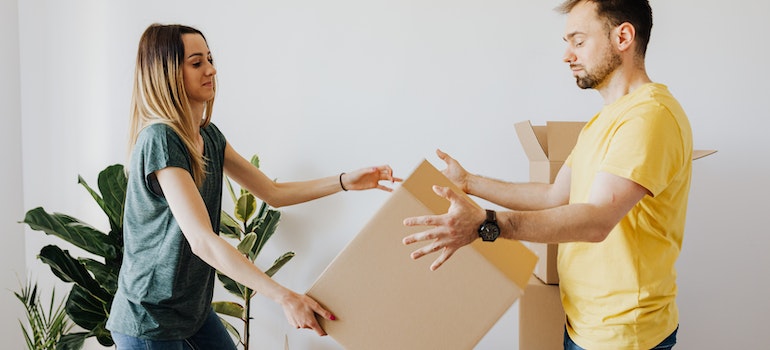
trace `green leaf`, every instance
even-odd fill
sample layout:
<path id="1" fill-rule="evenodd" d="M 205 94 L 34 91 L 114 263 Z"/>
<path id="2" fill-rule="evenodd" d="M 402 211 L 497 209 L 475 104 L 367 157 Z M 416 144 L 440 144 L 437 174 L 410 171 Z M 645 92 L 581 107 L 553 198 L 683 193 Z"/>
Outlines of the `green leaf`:
<path id="1" fill-rule="evenodd" d="M 244 307 L 237 303 L 233 302 L 221 301 L 212 302 L 212 307 L 214 311 L 220 314 L 229 316 L 233 317 L 244 320 Z"/>
<path id="2" fill-rule="evenodd" d="M 104 198 L 91 188 L 81 176 L 78 176 L 78 183 L 85 187 L 110 220 L 110 224 L 113 229 L 117 227 L 122 227 L 122 217 L 127 184 L 127 180 L 122 165 L 116 164 L 105 169 L 99 174 L 98 181 L 99 188 L 104 195 Z"/>
<path id="3" fill-rule="evenodd" d="M 255 258 L 254 248 L 257 242 L 257 233 L 251 232 L 244 236 L 240 243 L 238 244 L 237 248 L 241 253 L 245 255 L 253 262 Z"/>
<path id="4" fill-rule="evenodd" d="M 240 240 L 243 232 L 239 223 L 226 212 L 221 210 L 220 223 L 220 232 L 223 236 L 231 238 Z"/>
<path id="5" fill-rule="evenodd" d="M 108 316 L 107 308 L 108 304 L 95 298 L 85 289 L 77 285 L 73 285 L 66 303 L 66 307 L 67 313 L 72 320 L 82 328 L 92 330 L 103 325 L 106 321 Z"/>
<path id="6" fill-rule="evenodd" d="M 27 212 L 25 218 L 22 222 L 27 224 L 34 230 L 42 231 L 49 235 L 53 235 L 73 244 L 78 247 L 92 253 L 112 260 L 118 256 L 118 244 L 112 238 L 87 224 L 67 215 L 58 213 L 49 214 L 41 207 L 37 207 Z"/>
<path id="7" fill-rule="evenodd" d="M 290 260 L 295 256 L 295 252 L 287 252 L 277 259 L 276 259 L 274 263 L 265 273 L 266 274 L 271 277 Z"/>
<path id="8" fill-rule="evenodd" d="M 126 174 L 122 165 L 117 164 L 108 167 L 101 172 L 98 177 L 98 186 L 102 194 L 106 208 L 105 213 L 110 219 L 112 228 L 123 228 L 123 216 L 125 204 L 125 200 L 127 189 L 127 181 Z"/>
<path id="9" fill-rule="evenodd" d="M 80 332 L 76 333 L 70 333 L 63 336 L 56 345 L 56 350 L 78 350 L 82 349 L 83 345 L 88 333 L 84 332 Z"/>
<path id="10" fill-rule="evenodd" d="M 233 204 L 237 204 L 237 200 L 234 189 L 233 188 L 230 180 L 229 177 L 225 176 L 224 177 L 226 186 L 230 194 Z"/>
<path id="11" fill-rule="evenodd" d="M 89 332 L 88 336 L 93 336 L 97 338 L 97 340 L 102 346 L 109 347 L 113 346 L 114 342 L 111 336 L 111 332 L 106 329 L 106 323 L 107 319 L 100 323 Z"/>
<path id="12" fill-rule="evenodd" d="M 235 296 L 242 299 L 245 292 L 246 287 L 225 275 L 217 271 L 217 277 L 220 281 L 225 289 L 229 292 Z"/>
<path id="13" fill-rule="evenodd" d="M 100 194 L 93 190 L 82 177 L 83 176 L 78 175 L 78 184 L 81 184 L 90 194 L 100 207 L 106 213 L 110 210 L 105 203 L 104 199 L 102 198 Z"/>
<path id="14" fill-rule="evenodd" d="M 256 208 L 256 200 L 254 196 L 247 193 L 247 194 L 240 196 L 236 204 L 235 209 L 235 218 L 244 223 L 248 221 L 255 212 Z"/>
<path id="15" fill-rule="evenodd" d="M 257 232 L 259 227 L 264 221 L 267 214 L 270 209 L 266 202 L 262 202 L 262 203 L 258 212 L 254 219 L 247 225 L 246 232 Z"/>
<path id="16" fill-rule="evenodd" d="M 234 339 L 232 340 L 238 344 L 243 344 L 241 340 L 241 337 L 239 331 L 231 324 L 227 321 L 221 317 L 219 317 L 220 320 L 224 326 Z"/>
<path id="17" fill-rule="evenodd" d="M 101 287 L 108 291 L 110 294 L 114 295 L 117 290 L 117 286 L 120 266 L 106 265 L 93 259 L 81 258 L 79 260 L 86 268 L 89 271 L 93 274 L 95 280 L 99 283 Z"/>
<path id="18" fill-rule="evenodd" d="M 266 243 L 272 236 L 275 232 L 280 221 L 281 212 L 271 209 L 267 211 L 264 219 L 260 224 L 257 230 L 258 238 L 258 243 L 256 247 L 256 251 L 254 253 L 255 257 L 259 254 Z"/>
<path id="19" fill-rule="evenodd" d="M 52 272 L 64 282 L 72 282 L 81 287 L 89 294 L 91 299 L 98 299 L 103 302 L 110 302 L 114 296 L 99 285 L 99 284 L 88 272 L 88 271 L 82 263 L 71 256 L 68 251 L 63 251 L 58 247 L 54 245 L 49 245 L 42 248 L 40 252 L 39 257 L 42 261 L 51 267 Z"/>
<path id="20" fill-rule="evenodd" d="M 41 303 L 38 292 L 37 283 L 29 282 L 25 286 L 21 286 L 21 290 L 13 293 L 17 299 L 24 305 L 26 313 L 28 328 L 23 322 L 19 321 L 28 349 L 43 350 L 53 350 L 57 341 L 67 332 L 71 329 L 73 325 L 70 321 L 65 312 L 63 304 L 63 300 L 57 301 L 55 288 L 52 290 L 49 304 L 47 308 Z"/>
<path id="21" fill-rule="evenodd" d="M 78 176 L 78 183 L 84 186 L 104 212 L 109 218 L 111 229 L 122 228 L 122 223 L 126 192 L 127 182 L 123 166 L 119 164 L 115 164 L 104 169 L 98 176 L 98 186 L 103 196 L 101 196 L 92 189 L 81 176 Z"/>
<path id="22" fill-rule="evenodd" d="M 251 164 L 257 168 L 261 167 L 260 166 L 260 163 L 258 155 L 255 154 L 251 157 L 250 162 Z"/>

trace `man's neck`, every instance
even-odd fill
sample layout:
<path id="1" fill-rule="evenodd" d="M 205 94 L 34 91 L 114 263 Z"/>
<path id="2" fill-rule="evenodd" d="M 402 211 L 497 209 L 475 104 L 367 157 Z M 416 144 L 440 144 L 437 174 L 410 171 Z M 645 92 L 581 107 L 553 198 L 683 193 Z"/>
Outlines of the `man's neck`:
<path id="1" fill-rule="evenodd" d="M 604 83 L 596 88 L 603 98 L 605 106 L 611 104 L 620 98 L 632 92 L 642 85 L 652 82 L 647 74 L 643 65 L 640 67 L 636 66 L 632 67 L 622 65 L 611 75 L 610 75 Z"/>

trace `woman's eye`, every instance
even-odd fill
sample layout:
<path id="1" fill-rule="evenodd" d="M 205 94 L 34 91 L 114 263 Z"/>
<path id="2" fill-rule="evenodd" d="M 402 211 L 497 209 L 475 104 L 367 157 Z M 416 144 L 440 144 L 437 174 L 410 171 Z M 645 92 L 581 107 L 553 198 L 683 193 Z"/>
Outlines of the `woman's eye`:
<path id="1" fill-rule="evenodd" d="M 196 68 L 200 67 L 201 63 L 202 62 L 195 62 L 191 65 L 195 68 Z"/>

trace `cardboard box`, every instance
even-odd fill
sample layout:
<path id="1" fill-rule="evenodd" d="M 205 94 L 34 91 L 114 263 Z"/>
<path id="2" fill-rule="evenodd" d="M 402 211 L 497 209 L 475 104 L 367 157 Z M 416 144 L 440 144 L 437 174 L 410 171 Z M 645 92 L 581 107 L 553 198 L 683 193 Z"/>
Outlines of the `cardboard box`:
<path id="1" fill-rule="evenodd" d="M 545 183 L 553 183 L 562 165 L 571 152 L 583 127 L 586 122 L 558 122 L 550 121 L 544 126 L 533 126 L 528 120 L 514 124 L 515 129 L 521 144 L 530 162 L 530 182 Z M 548 284 L 558 284 L 559 280 L 556 262 L 558 251 L 558 244 L 547 244 L 524 242 L 524 244 L 536 254 L 539 259 L 535 269 L 534 274 L 544 282 Z"/>
<path id="2" fill-rule="evenodd" d="M 500 239 L 493 243 L 487 243 L 480 240 L 460 249 L 438 271 L 430 271 L 429 267 L 436 257 L 437 252 L 414 261 L 410 257 L 411 252 L 419 248 L 421 244 L 402 245 L 403 237 L 426 229 L 426 227 L 407 227 L 402 224 L 406 217 L 447 213 L 449 202 L 435 194 L 432 185 L 448 186 L 458 194 L 465 195 L 427 161 L 423 161 L 411 175 L 394 191 L 386 202 L 354 239 L 344 248 L 321 275 L 307 293 L 335 314 L 337 321 L 321 320 L 321 324 L 330 336 L 345 348 L 357 350 L 398 349 L 472 349 L 506 311 L 523 293 L 536 263 L 536 256 L 519 242 Z"/>
<path id="3" fill-rule="evenodd" d="M 559 286 L 545 284 L 533 275 L 530 279 L 525 293 L 519 301 L 519 350 L 544 350 L 563 349 L 563 337 L 566 317 L 561 302 Z"/>
<path id="4" fill-rule="evenodd" d="M 553 183 L 561 167 L 571 152 L 583 127 L 585 122 L 548 121 L 545 126 L 533 126 L 529 120 L 514 124 L 517 135 L 530 162 L 530 182 L 547 183 Z M 547 244 L 528 242 L 523 243 L 539 257 L 534 273 L 539 279 L 547 284 L 559 284 L 557 266 L 558 244 Z M 716 150 L 693 150 L 693 160 L 702 158 L 716 152 Z"/>

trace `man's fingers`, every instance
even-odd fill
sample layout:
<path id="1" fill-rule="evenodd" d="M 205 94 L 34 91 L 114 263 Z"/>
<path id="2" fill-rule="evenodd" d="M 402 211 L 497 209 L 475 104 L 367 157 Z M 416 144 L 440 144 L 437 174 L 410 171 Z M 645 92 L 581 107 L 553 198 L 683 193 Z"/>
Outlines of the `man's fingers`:
<path id="1" fill-rule="evenodd" d="M 457 194 L 448 187 L 439 186 L 434 184 L 433 189 L 434 193 L 448 200 L 453 204 L 461 199 Z"/>
<path id="2" fill-rule="evenodd" d="M 437 226 L 441 224 L 441 220 L 439 215 L 426 215 L 424 216 L 411 217 L 404 219 L 403 224 L 406 226 Z"/>
<path id="3" fill-rule="evenodd" d="M 448 248 L 444 248 L 442 253 L 441 254 L 434 262 L 430 267 L 430 270 L 433 271 L 437 270 L 440 267 L 453 255 L 456 250 L 457 249 L 453 249 L 446 247 Z"/>
<path id="4" fill-rule="evenodd" d="M 442 249 L 442 246 L 439 244 L 434 242 L 434 243 L 425 246 L 412 252 L 411 257 L 411 258 L 416 260 L 417 259 L 421 258 L 423 256 L 436 252 Z"/>
<path id="5" fill-rule="evenodd" d="M 445 161 L 446 163 L 447 159 L 446 159 L 448 155 L 448 154 L 444 152 L 439 149 L 436 149 L 436 154 L 440 159 Z"/>
<path id="6" fill-rule="evenodd" d="M 436 228 L 406 236 L 402 241 L 403 244 L 407 245 L 422 241 L 426 241 L 436 239 L 439 235 Z"/>

